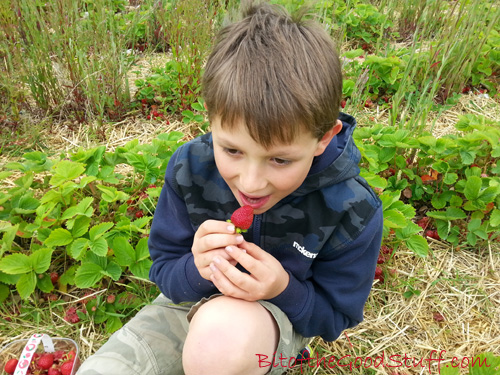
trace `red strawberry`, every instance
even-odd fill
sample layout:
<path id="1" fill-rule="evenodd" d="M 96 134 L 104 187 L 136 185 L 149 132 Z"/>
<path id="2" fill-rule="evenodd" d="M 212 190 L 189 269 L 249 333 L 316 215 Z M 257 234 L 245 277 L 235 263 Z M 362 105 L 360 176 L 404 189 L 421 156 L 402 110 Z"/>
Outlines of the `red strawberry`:
<path id="1" fill-rule="evenodd" d="M 61 371 L 57 368 L 51 367 L 48 371 L 48 375 L 62 375 Z"/>
<path id="2" fill-rule="evenodd" d="M 71 361 L 67 362 L 65 362 L 60 368 L 62 375 L 71 375 L 72 370 L 73 366 L 73 362 Z"/>
<path id="3" fill-rule="evenodd" d="M 13 374 L 16 369 L 18 362 L 18 360 L 14 358 L 13 358 L 8 361 L 7 362 L 4 368 L 5 372 L 8 374 Z"/>
<path id="4" fill-rule="evenodd" d="M 383 256 L 385 255 L 379 254 L 377 261 L 377 264 L 383 264 L 386 260 L 387 259 Z"/>
<path id="5" fill-rule="evenodd" d="M 439 240 L 441 239 L 437 231 L 438 230 L 427 230 L 425 233 L 426 236 L 434 239 Z"/>
<path id="6" fill-rule="evenodd" d="M 39 360 L 38 359 L 37 365 L 39 368 L 47 370 L 48 369 L 53 365 L 54 361 L 54 354 L 50 353 L 45 353 L 47 354 L 42 355 Z"/>
<path id="7" fill-rule="evenodd" d="M 50 272 L 50 277 L 52 284 L 56 284 L 59 279 L 59 274 L 56 272 L 52 272 L 51 274 Z"/>
<path id="8" fill-rule="evenodd" d="M 246 232 L 248 228 L 252 225 L 253 219 L 253 209 L 250 205 L 246 205 L 237 209 L 232 215 L 229 221 L 230 222 L 235 225 L 237 233 Z"/>

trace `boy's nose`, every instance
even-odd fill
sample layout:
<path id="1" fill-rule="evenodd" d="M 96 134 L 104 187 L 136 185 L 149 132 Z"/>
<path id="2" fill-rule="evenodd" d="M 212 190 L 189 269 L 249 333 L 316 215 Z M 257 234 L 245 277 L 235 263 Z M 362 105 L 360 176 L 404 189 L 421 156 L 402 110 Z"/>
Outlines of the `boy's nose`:
<path id="1" fill-rule="evenodd" d="M 240 171 L 240 184 L 241 188 L 245 193 L 252 194 L 257 194 L 260 192 L 262 192 L 267 185 L 266 179 L 263 171 L 256 167 L 249 167 L 244 170 Z"/>

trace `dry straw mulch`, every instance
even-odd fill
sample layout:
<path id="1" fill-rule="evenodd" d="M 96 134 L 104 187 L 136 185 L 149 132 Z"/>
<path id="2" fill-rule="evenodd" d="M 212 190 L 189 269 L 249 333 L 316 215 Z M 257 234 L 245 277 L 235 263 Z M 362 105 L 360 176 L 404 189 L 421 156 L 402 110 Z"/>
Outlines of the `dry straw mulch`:
<path id="1" fill-rule="evenodd" d="M 438 241 L 431 243 L 432 255 L 424 259 L 416 257 L 410 252 L 397 252 L 388 269 L 396 270 L 396 275 L 386 277 L 384 284 L 375 283 L 365 309 L 365 320 L 355 328 L 346 330 L 336 341 L 328 344 L 317 338 L 312 344 L 318 354 L 310 362 L 311 367 L 306 370 L 307 364 L 302 365 L 305 374 L 362 374 L 367 373 L 363 366 L 376 370 L 376 374 L 438 374 L 437 361 L 432 361 L 429 372 L 429 357 L 438 358 L 441 352 L 441 366 L 450 365 L 450 361 L 455 357 L 454 363 L 466 367 L 460 372 L 466 375 L 469 359 L 487 351 L 500 355 L 500 244 L 496 243 L 483 250 L 470 249 L 457 251 Z M 421 292 L 406 299 L 403 294 L 410 286 Z M 336 359 L 348 356 L 338 363 L 351 367 L 338 368 Z M 393 367 L 373 366 L 380 363 L 383 356 L 383 364 Z M 301 369 L 297 368 L 290 373 L 299 374 Z M 318 359 L 323 361 L 318 367 Z M 405 365 L 404 355 L 408 358 Z"/>

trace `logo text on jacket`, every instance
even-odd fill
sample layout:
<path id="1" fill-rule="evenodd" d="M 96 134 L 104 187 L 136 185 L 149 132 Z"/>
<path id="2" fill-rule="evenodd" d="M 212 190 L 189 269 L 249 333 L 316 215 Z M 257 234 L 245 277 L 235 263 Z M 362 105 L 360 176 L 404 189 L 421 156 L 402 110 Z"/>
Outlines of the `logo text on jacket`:
<path id="1" fill-rule="evenodd" d="M 296 241 L 294 241 L 293 246 L 294 247 L 301 253 L 305 256 L 309 258 L 313 258 L 314 259 L 317 255 L 316 253 L 312 253 L 306 250 L 304 246 L 300 246 Z"/>

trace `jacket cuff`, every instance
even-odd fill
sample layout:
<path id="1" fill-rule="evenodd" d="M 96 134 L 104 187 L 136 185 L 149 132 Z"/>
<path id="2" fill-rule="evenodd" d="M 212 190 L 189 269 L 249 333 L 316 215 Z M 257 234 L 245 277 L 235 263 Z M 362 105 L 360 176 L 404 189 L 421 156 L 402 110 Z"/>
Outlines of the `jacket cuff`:
<path id="1" fill-rule="evenodd" d="M 268 301 L 280 308 L 288 317 L 292 321 L 300 318 L 303 312 L 309 298 L 309 293 L 307 284 L 300 281 L 296 278 L 288 271 L 289 275 L 289 283 L 286 289 L 282 293 Z"/>

